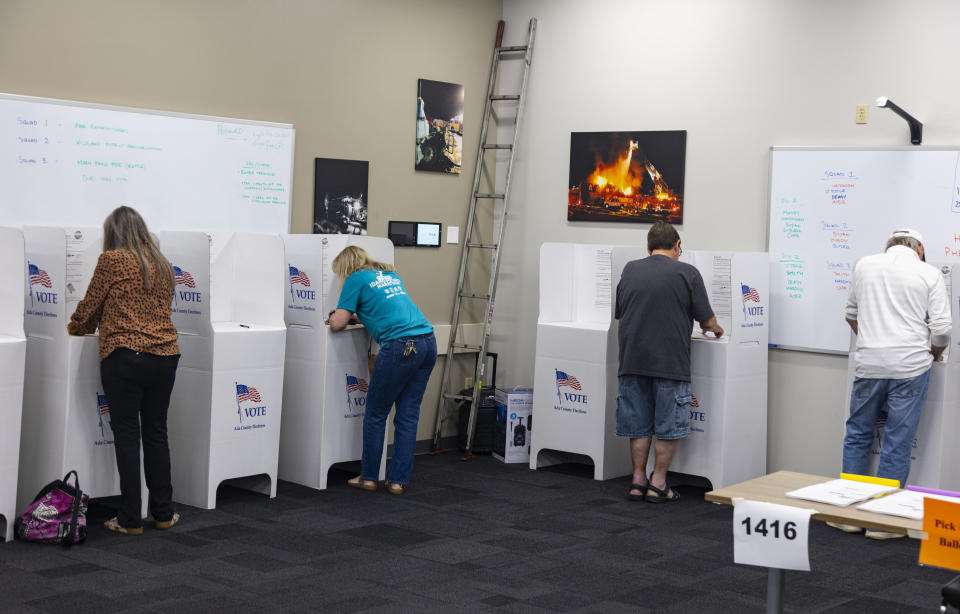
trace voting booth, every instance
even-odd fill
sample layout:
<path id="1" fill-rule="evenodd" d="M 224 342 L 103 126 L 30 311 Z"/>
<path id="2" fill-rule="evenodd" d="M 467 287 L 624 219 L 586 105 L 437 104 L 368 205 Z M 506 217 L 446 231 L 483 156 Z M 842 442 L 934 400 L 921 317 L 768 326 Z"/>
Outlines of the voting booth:
<path id="1" fill-rule="evenodd" d="M 534 469 L 563 459 L 562 452 L 585 455 L 593 461 L 595 479 L 607 479 L 632 473 L 628 439 L 616 436 L 616 406 L 618 359 L 617 322 L 613 317 L 617 285 L 625 263 L 648 255 L 646 249 L 636 246 L 612 246 L 546 243 L 541 248 L 541 288 L 535 372 L 534 421 L 537 427 L 532 440 L 530 466 Z M 763 475 L 766 469 L 766 431 L 768 267 L 766 253 L 687 252 L 683 259 L 700 269 L 713 308 L 725 333 L 722 339 L 704 338 L 695 325 L 691 351 L 691 434 L 680 443 L 670 471 L 704 477 L 716 488 Z"/>
<path id="2" fill-rule="evenodd" d="M 942 272 L 950 301 L 954 328 L 950 346 L 945 352 L 943 361 L 932 363 L 928 392 L 911 452 L 911 467 L 908 479 L 908 484 L 960 492 L 960 447 L 955 439 L 960 431 L 960 345 L 959 330 L 960 312 L 957 308 L 957 293 L 955 289 L 960 287 L 960 264 L 933 264 Z M 870 473 L 875 475 L 878 467 L 883 441 L 885 413 L 874 428 L 874 436 L 870 451 Z M 843 411 L 844 423 L 849 414 L 849 403 L 855 371 L 855 338 L 851 330 L 847 385 Z"/>
<path id="3" fill-rule="evenodd" d="M 286 361 L 283 392 L 284 402 L 280 444 L 279 478 L 318 489 L 326 489 L 330 467 L 336 463 L 360 460 L 362 453 L 362 429 L 367 390 L 370 380 L 367 359 L 371 337 L 362 326 L 350 326 L 341 332 L 332 332 L 325 323 L 328 314 L 336 308 L 341 284 L 331 268 L 332 260 L 348 245 L 355 245 L 367 251 L 374 260 L 390 264 L 394 263 L 394 246 L 388 239 L 354 235 L 323 235 L 291 234 L 282 236 L 285 248 L 285 316 L 287 328 Z M 385 454 L 378 474 L 384 478 Z"/>
<path id="4" fill-rule="evenodd" d="M 0 529 L 0 535 L 8 542 L 12 540 L 15 518 L 20 510 L 17 505 L 17 485 L 24 386 L 26 341 L 24 330 L 24 311 L 25 307 L 23 289 L 27 285 L 23 234 L 18 229 L 0 227 L 0 425 Z"/>
<path id="5" fill-rule="evenodd" d="M 283 246 L 278 236 L 244 233 L 167 232 L 157 233 L 161 249 L 174 267 L 176 289 L 171 313 L 179 334 L 180 359 L 168 417 L 168 428 L 175 501 L 206 509 L 215 508 L 217 487 L 225 480 L 235 479 L 235 484 L 275 498 L 279 447 L 285 343 L 283 257 Z"/>
<path id="6" fill-rule="evenodd" d="M 531 437 L 529 468 L 535 469 L 561 462 L 567 458 L 563 453 L 579 454 L 590 458 L 594 466 L 594 479 L 603 480 L 632 473 L 628 441 L 616 436 L 616 413 L 618 348 L 612 308 L 617 279 L 612 278 L 612 246 L 545 242 L 540 249 L 540 296 L 534 379 L 533 422 L 535 429 Z"/>
<path id="7" fill-rule="evenodd" d="M 82 490 L 93 498 L 120 494 L 109 406 L 100 379 L 99 339 L 96 335 L 68 336 L 66 325 L 78 303 L 84 296 L 102 249 L 102 230 L 97 228 L 27 227 L 23 229 L 28 278 L 25 288 L 24 326 L 27 338 L 23 420 L 22 424 L 17 510 L 24 510 L 44 485 L 74 469 L 78 473 Z"/>

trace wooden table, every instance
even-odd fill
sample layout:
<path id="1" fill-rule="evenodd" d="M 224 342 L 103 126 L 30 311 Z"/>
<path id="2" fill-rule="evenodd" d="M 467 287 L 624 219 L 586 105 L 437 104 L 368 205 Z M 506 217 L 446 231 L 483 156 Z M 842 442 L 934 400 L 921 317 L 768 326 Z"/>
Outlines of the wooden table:
<path id="1" fill-rule="evenodd" d="M 907 535 L 914 538 L 923 538 L 922 521 L 859 510 L 856 503 L 845 507 L 786 497 L 786 493 L 799 488 L 829 481 L 836 478 L 786 471 L 781 471 L 706 493 L 705 501 L 732 505 L 735 499 L 745 499 L 816 510 L 812 519 L 859 526 L 869 530 L 876 530 Z M 784 570 L 768 568 L 767 606 L 766 611 L 771 614 L 782 612 L 782 601 L 784 577 Z"/>

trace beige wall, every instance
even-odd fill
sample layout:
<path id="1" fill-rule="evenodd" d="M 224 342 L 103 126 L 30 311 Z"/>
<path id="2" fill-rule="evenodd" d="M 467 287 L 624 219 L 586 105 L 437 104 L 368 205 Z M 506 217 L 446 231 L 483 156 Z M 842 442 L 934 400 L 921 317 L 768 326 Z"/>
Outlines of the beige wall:
<path id="1" fill-rule="evenodd" d="M 685 217 L 680 231 L 685 249 L 762 251 L 766 248 L 770 146 L 909 146 L 907 123 L 888 110 L 871 108 L 867 125 L 855 125 L 855 107 L 886 95 L 924 122 L 924 145 L 960 144 L 960 81 L 953 78 L 960 49 L 954 26 L 960 21 L 960 4 L 952 0 L 776 0 L 593 0 L 504 0 L 504 20 L 523 24 L 531 15 L 540 19 L 513 195 L 514 219 L 505 244 L 492 347 L 512 369 L 505 372 L 505 384 L 532 384 L 540 245 L 546 241 L 643 245 L 648 225 L 567 222 L 566 208 L 570 131 L 687 130 Z M 830 475 L 839 472 L 845 407 L 846 357 L 772 349 L 770 353 L 768 400 L 768 467 Z"/>
<path id="2" fill-rule="evenodd" d="M 388 219 L 434 221 L 463 228 L 473 174 L 493 40 L 501 10 L 501 0 L 81 0 L 0 0 L 0 92 L 295 124 L 296 130 L 292 232 L 311 232 L 315 156 L 369 160 L 369 234 L 385 237 Z M 454 82 L 465 85 L 464 175 L 458 176 L 413 171 L 417 78 Z M 444 244 L 439 250 L 398 248 L 395 260 L 410 293 L 432 323 L 449 323 L 459 262 L 458 246 Z M 431 436 L 439 368 L 425 400 L 420 439 Z"/>

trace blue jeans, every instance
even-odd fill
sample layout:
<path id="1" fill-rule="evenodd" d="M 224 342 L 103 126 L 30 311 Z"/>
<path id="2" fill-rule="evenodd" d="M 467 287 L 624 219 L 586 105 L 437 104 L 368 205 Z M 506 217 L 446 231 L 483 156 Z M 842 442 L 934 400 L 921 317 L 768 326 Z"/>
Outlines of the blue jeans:
<path id="1" fill-rule="evenodd" d="M 887 413 L 877 477 L 899 480 L 901 487 L 905 486 L 910 469 L 912 448 L 928 389 L 930 374 L 929 370 L 919 376 L 903 379 L 875 379 L 855 378 L 850 401 L 850 415 L 847 421 L 843 452 L 843 472 L 864 475 L 868 472 L 869 451 L 873 441 L 875 426 L 886 404 Z"/>
<path id="2" fill-rule="evenodd" d="M 616 434 L 621 437 L 638 438 L 650 437 L 655 434 L 658 439 L 668 440 L 679 439 L 688 436 L 690 431 L 689 422 L 692 398 L 690 382 L 649 376 L 625 374 L 619 376 L 616 416 Z"/>
<path id="3" fill-rule="evenodd" d="M 408 484 L 412 470 L 420 405 L 431 373 L 437 359 L 437 345 L 433 332 L 425 335 L 398 338 L 384 342 L 376 358 L 367 395 L 363 426 L 362 479 L 370 481 L 377 481 L 383 450 L 386 421 L 392 407 L 396 404 L 393 456 L 386 473 L 386 480 L 401 485 Z M 412 350 L 407 352 L 407 344 L 412 344 Z"/>

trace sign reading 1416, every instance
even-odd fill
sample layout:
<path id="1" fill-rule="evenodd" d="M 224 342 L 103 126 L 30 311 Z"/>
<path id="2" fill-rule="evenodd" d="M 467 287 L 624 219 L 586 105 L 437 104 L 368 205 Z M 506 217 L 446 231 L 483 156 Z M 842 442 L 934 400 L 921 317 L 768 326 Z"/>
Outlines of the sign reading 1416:
<path id="1" fill-rule="evenodd" d="M 768 518 L 760 518 L 758 519 L 748 516 L 739 523 L 745 528 L 745 531 L 748 536 L 755 533 L 764 537 L 770 537 L 774 539 L 783 538 L 789 540 L 796 539 L 797 534 L 796 523 L 792 521 L 787 521 L 783 523 L 782 535 L 780 527 L 781 521 L 770 519 L 769 529 L 767 525 Z"/>
<path id="2" fill-rule="evenodd" d="M 756 565 L 773 568 L 809 571 L 808 540 L 809 518 L 815 512 L 811 509 L 745 500 L 735 503 L 733 528 L 734 536 L 734 563 Z"/>

